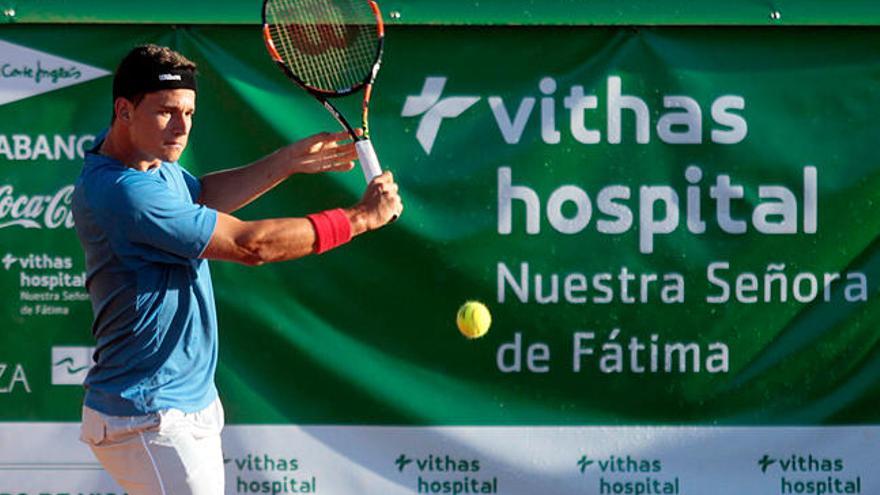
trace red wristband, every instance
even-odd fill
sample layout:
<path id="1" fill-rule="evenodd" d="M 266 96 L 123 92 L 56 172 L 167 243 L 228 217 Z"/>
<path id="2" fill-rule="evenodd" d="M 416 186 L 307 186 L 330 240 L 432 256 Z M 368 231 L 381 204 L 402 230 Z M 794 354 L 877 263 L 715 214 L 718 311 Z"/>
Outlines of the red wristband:
<path id="1" fill-rule="evenodd" d="M 334 248 L 346 243 L 351 240 L 351 224 L 345 212 L 341 209 L 336 209 L 332 210 L 328 210 L 306 216 L 311 222 L 315 230 L 316 236 L 316 254 L 320 254 Z"/>

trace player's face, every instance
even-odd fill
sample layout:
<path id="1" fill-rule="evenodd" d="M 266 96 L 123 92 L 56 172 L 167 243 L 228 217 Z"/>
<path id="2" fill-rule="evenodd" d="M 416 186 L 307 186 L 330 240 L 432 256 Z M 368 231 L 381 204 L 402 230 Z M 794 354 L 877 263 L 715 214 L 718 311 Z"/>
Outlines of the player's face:
<path id="1" fill-rule="evenodd" d="M 141 102 L 133 110 L 130 130 L 132 142 L 144 159 L 149 160 L 158 159 L 167 162 L 176 162 L 186 147 L 195 109 L 195 91 L 188 89 L 171 89 L 147 93 Z"/>

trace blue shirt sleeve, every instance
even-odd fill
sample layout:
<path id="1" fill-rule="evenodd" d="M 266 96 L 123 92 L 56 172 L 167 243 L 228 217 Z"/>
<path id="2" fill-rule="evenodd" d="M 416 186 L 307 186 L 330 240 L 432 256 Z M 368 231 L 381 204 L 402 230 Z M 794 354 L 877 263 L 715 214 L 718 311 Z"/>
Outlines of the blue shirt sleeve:
<path id="1" fill-rule="evenodd" d="M 190 194 L 190 196 L 193 202 L 197 202 L 201 194 L 202 186 L 200 180 L 185 169 L 180 166 L 180 171 L 183 177 Z"/>
<path id="2" fill-rule="evenodd" d="M 147 173 L 134 171 L 122 175 L 109 191 L 106 199 L 113 208 L 104 210 L 107 221 L 112 226 L 107 230 L 111 243 L 119 245 L 128 243 L 135 247 L 144 247 L 143 256 L 155 260 L 157 253 L 151 253 L 149 248 L 154 248 L 177 257 L 189 259 L 198 258 L 207 246 L 216 224 L 217 212 L 205 206 L 196 204 L 172 190 L 161 180 Z"/>

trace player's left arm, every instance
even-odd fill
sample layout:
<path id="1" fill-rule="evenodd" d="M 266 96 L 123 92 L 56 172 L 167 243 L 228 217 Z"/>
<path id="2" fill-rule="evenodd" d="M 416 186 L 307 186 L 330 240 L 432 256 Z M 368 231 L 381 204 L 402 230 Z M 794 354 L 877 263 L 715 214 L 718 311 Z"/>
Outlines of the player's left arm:
<path id="1" fill-rule="evenodd" d="M 248 165 L 242 167 L 210 173 L 201 177 L 201 192 L 197 202 L 225 213 L 232 213 L 253 201 L 292 175 L 298 173 L 315 173 L 329 171 L 347 171 L 353 168 L 357 152 L 348 132 L 332 133 L 323 132 L 312 136 L 282 148 Z"/>

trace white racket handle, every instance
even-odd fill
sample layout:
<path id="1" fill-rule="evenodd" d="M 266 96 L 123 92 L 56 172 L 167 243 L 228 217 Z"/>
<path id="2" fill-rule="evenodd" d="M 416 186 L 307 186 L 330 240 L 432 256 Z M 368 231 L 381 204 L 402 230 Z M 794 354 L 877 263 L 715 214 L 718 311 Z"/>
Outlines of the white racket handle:
<path id="1" fill-rule="evenodd" d="M 381 175 L 382 171 L 378 159 L 371 141 L 367 139 L 356 141 L 355 145 L 359 161 L 367 183 L 370 183 L 376 176 Z"/>

